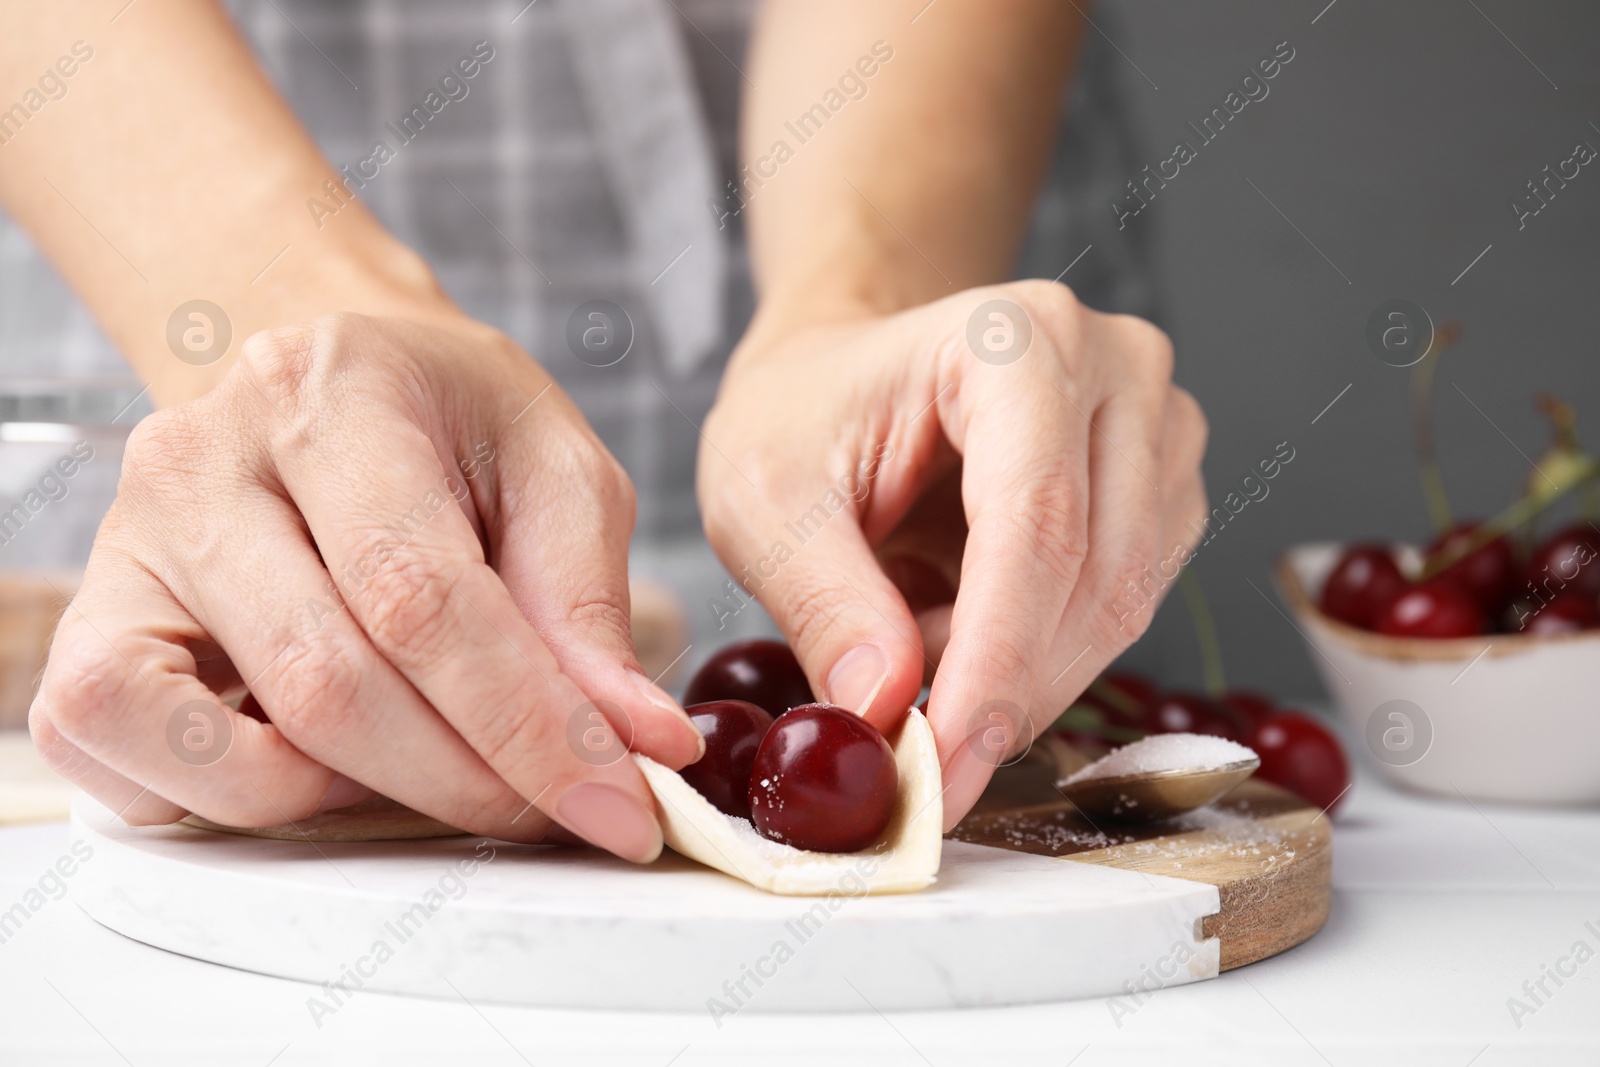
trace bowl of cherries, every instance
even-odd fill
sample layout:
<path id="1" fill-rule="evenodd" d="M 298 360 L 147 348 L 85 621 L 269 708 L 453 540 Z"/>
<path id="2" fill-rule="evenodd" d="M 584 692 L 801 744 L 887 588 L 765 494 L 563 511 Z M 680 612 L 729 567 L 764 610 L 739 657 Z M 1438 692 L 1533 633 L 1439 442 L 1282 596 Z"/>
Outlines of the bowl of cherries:
<path id="1" fill-rule="evenodd" d="M 1452 522 L 1441 499 L 1429 499 L 1438 531 L 1427 545 L 1380 542 L 1303 544 L 1290 550 L 1278 563 L 1276 583 L 1295 616 L 1330 695 L 1383 774 L 1403 787 L 1448 797 L 1549 804 L 1600 804 L 1600 712 L 1594 696 L 1600 689 L 1600 502 L 1594 490 L 1598 464 L 1577 447 L 1570 409 L 1546 398 L 1542 403 L 1556 427 L 1556 441 L 1531 474 L 1524 495 L 1499 515 L 1483 521 Z M 1581 505 L 1565 519 L 1551 519 L 1550 508 L 1575 489 Z M 1430 477 L 1425 456 L 1424 485 L 1443 485 Z"/>

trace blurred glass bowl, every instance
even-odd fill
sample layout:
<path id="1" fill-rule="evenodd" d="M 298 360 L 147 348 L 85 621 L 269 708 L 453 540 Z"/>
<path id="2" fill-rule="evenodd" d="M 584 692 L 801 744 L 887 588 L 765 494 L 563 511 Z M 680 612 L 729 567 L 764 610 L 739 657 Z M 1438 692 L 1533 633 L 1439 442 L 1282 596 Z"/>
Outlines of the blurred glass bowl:
<path id="1" fill-rule="evenodd" d="M 95 379 L 0 378 L 0 729 L 23 727 L 54 625 L 78 584 L 99 524 L 114 499 L 128 431 L 150 408 L 139 382 L 127 378 Z"/>

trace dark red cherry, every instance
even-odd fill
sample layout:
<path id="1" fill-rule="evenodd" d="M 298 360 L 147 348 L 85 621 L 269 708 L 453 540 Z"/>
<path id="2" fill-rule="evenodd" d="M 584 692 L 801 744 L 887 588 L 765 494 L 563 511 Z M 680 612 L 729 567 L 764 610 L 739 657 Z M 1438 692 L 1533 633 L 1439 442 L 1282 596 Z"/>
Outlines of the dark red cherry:
<path id="1" fill-rule="evenodd" d="M 753 703 L 739 700 L 722 700 L 687 706 L 685 712 L 705 740 L 706 750 L 698 761 L 683 768 L 680 775 L 714 806 L 726 814 L 747 819 L 751 816 L 748 797 L 751 769 L 762 740 L 773 722 L 772 716 Z"/>
<path id="2" fill-rule="evenodd" d="M 1484 610 L 1476 598 L 1448 579 L 1436 578 L 1410 586 L 1380 612 L 1377 628 L 1379 632 L 1391 636 L 1438 638 L 1448 638 L 1478 635 L 1486 632 L 1488 620 Z"/>
<path id="3" fill-rule="evenodd" d="M 685 706 L 718 700 L 739 700 L 751 702 L 776 717 L 791 708 L 809 703 L 814 699 L 805 675 L 792 651 L 782 642 L 761 639 L 735 643 L 720 649 L 700 668 L 687 687 L 684 699 Z"/>
<path id="4" fill-rule="evenodd" d="M 1535 603 L 1550 599 L 1553 594 L 1566 591 L 1585 593 L 1591 598 L 1600 597 L 1600 533 L 1587 523 L 1577 522 L 1562 528 L 1543 541 L 1531 554 L 1523 575 L 1525 587 L 1516 591 Z"/>
<path id="5" fill-rule="evenodd" d="M 809 851 L 852 852 L 868 847 L 880 836 L 893 815 L 899 779 L 890 747 L 878 731 L 858 715 L 833 705 L 811 704 L 792 709 L 776 720 L 759 747 L 751 774 L 749 798 L 753 824 L 762 836 Z"/>
<path id="6" fill-rule="evenodd" d="M 1133 719 L 1142 719 L 1144 709 L 1159 694 L 1156 684 L 1142 675 L 1129 671 L 1109 671 L 1104 673 L 1091 684 L 1080 699 L 1109 713 L 1113 721 L 1126 722 Z"/>
<path id="7" fill-rule="evenodd" d="M 1439 572 L 1440 576 L 1448 578 L 1474 597 L 1488 614 L 1495 615 L 1504 608 L 1511 597 L 1517 574 L 1513 549 L 1508 539 L 1503 536 L 1490 541 Z M 1437 538 L 1425 549 L 1425 555 L 1431 559 L 1436 553 L 1455 551 L 1469 540 L 1480 525 L 1475 522 L 1459 524 Z"/>
<path id="8" fill-rule="evenodd" d="M 1246 744 L 1260 756 L 1261 764 L 1257 775 L 1267 781 L 1286 789 L 1319 808 L 1329 811 L 1343 797 L 1350 783 L 1348 764 L 1339 740 L 1320 722 L 1302 713 L 1287 710 L 1265 719 L 1254 728 Z"/>
<path id="9" fill-rule="evenodd" d="M 1216 701 L 1227 709 L 1232 711 L 1250 727 L 1271 716 L 1276 713 L 1277 707 L 1272 699 L 1256 691 L 1236 690 L 1225 694 Z"/>
<path id="10" fill-rule="evenodd" d="M 1600 628 L 1600 605 L 1594 595 L 1569 590 L 1558 594 L 1542 607 L 1535 602 L 1525 606 L 1530 613 L 1524 619 L 1520 632 L 1539 635 L 1551 635 L 1576 632 L 1581 630 Z"/>
<path id="11" fill-rule="evenodd" d="M 1161 695 L 1147 706 L 1143 719 L 1144 727 L 1148 733 L 1192 733 L 1212 735 L 1238 740 L 1244 731 L 1244 723 L 1205 697 L 1196 694 L 1176 692 Z"/>
<path id="12" fill-rule="evenodd" d="M 1320 598 L 1320 607 L 1325 614 L 1349 625 L 1365 629 L 1374 629 L 1379 612 L 1405 588 L 1406 581 L 1386 546 L 1372 544 L 1354 545 L 1345 551 L 1324 583 Z"/>

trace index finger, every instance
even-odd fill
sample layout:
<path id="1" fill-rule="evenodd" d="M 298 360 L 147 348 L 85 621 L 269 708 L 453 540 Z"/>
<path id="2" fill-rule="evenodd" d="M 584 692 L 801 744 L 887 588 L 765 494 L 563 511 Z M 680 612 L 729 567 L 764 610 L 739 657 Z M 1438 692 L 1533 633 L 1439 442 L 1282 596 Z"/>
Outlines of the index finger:
<path id="1" fill-rule="evenodd" d="M 1088 551 L 1090 421 L 1073 410 L 1092 411 L 1095 405 L 1083 373 L 1074 373 L 1081 349 L 1082 311 L 1065 289 L 1012 286 L 1007 291 L 1028 299 L 1027 306 L 1009 299 L 999 313 L 1017 315 L 1032 330 L 1028 350 L 1012 361 L 998 364 L 958 352 L 955 395 L 941 413 L 953 445 L 963 454 L 962 493 L 969 529 L 946 650 L 933 684 L 928 712 L 944 765 L 946 830 L 965 814 L 983 791 L 996 766 L 1029 730 L 1049 680 L 1041 676 Z"/>

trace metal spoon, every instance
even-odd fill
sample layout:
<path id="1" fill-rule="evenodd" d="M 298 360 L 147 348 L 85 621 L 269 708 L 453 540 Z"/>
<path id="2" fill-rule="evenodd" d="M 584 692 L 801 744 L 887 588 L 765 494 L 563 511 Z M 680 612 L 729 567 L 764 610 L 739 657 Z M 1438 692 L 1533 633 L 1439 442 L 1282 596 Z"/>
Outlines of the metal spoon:
<path id="1" fill-rule="evenodd" d="M 1085 780 L 1068 785 L 1058 784 L 1060 792 L 1091 819 L 1102 818 L 1124 822 L 1145 822 L 1171 818 L 1205 806 L 1223 797 L 1250 776 L 1259 766 L 1259 758 L 1252 758 L 1209 768 L 1142 773 Z"/>
<path id="2" fill-rule="evenodd" d="M 1058 790 L 1092 820 L 1100 818 L 1123 822 L 1150 822 L 1174 817 L 1205 806 L 1220 799 L 1249 777 L 1260 765 L 1259 758 L 1253 757 L 1212 767 L 1139 773 L 1089 779 L 1067 784 L 1066 779 L 1089 761 L 1059 739 L 1051 738 L 1048 747 L 1058 766 Z"/>

